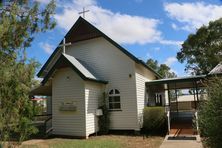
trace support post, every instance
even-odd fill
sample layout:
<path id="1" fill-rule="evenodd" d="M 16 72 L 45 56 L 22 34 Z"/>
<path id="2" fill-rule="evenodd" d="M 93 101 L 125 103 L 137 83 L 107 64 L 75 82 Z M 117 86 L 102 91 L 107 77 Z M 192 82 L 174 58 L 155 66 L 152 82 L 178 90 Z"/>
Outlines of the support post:
<path id="1" fill-rule="evenodd" d="M 197 100 L 197 108 L 199 104 L 199 100 L 198 87 L 197 82 L 195 81 L 196 94 Z"/>
<path id="2" fill-rule="evenodd" d="M 170 95 L 169 84 L 167 83 L 168 99 L 168 109 L 167 113 L 168 125 L 168 134 L 170 134 L 170 124 L 171 118 L 170 120 L 171 107 L 170 109 L 171 104 L 170 106 L 171 100 Z"/>
<path id="3" fill-rule="evenodd" d="M 179 111 L 178 106 L 178 98 L 176 86 L 176 82 L 175 84 L 175 88 L 176 100 L 177 112 L 177 116 Z"/>
<path id="4" fill-rule="evenodd" d="M 195 111 L 197 107 L 196 100 L 196 92 L 197 91 L 193 90 L 194 95 L 194 99 Z"/>
<path id="5" fill-rule="evenodd" d="M 170 95 L 169 84 L 167 82 L 167 86 L 168 96 L 168 105 L 170 110 L 170 108 L 171 104 L 170 106 L 171 100 Z"/>

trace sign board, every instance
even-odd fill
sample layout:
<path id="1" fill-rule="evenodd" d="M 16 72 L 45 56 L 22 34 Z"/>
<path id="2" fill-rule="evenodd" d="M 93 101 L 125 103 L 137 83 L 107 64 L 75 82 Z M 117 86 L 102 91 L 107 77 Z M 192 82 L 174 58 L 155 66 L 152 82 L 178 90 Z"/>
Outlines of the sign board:
<path id="1" fill-rule="evenodd" d="M 77 111 L 77 103 L 74 101 L 63 101 L 65 102 L 61 102 L 61 104 L 59 108 L 60 111 Z"/>

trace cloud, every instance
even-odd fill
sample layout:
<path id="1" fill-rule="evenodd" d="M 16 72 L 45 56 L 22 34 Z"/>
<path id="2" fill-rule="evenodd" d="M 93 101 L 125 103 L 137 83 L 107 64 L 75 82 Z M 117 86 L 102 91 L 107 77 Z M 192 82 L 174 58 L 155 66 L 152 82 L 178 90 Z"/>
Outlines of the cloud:
<path id="1" fill-rule="evenodd" d="M 44 78 L 40 78 L 36 76 L 35 75 L 34 79 L 40 81 L 44 80 L 42 79 Z"/>
<path id="2" fill-rule="evenodd" d="M 171 68 L 170 71 L 171 72 L 176 73 L 174 74 L 178 75 L 178 72 L 174 69 Z"/>
<path id="3" fill-rule="evenodd" d="M 119 43 L 124 44 L 139 44 L 144 45 L 142 44 L 152 43 L 171 44 L 176 45 L 172 42 L 167 42 L 162 38 L 162 34 L 160 30 L 158 30 L 158 26 L 160 23 L 159 19 L 148 18 L 140 16 L 134 16 L 126 14 L 119 13 L 115 13 L 107 9 L 102 8 L 97 4 L 95 0 L 86 0 L 82 1 L 78 0 L 73 0 L 73 2 L 68 4 L 58 5 L 64 10 L 61 12 L 56 14 L 55 16 L 58 26 L 66 30 L 67 31 L 72 26 L 79 16 L 78 12 L 82 11 L 83 6 L 91 12 L 86 13 L 86 19 L 97 27 L 106 34 Z"/>
<path id="4" fill-rule="evenodd" d="M 148 52 L 146 54 L 146 59 L 148 59 L 152 58 L 151 54 Z"/>
<path id="5" fill-rule="evenodd" d="M 207 4 L 203 2 L 197 2 L 193 3 L 166 3 L 164 4 L 164 8 L 168 15 L 170 17 L 175 20 L 177 20 L 180 25 L 176 25 L 174 22 L 171 27 L 177 30 L 179 29 L 189 31 L 195 31 L 195 30 L 203 25 L 207 25 L 209 21 L 212 21 L 220 18 L 221 16 L 222 18 L 222 5 L 208 4 Z"/>
<path id="6" fill-rule="evenodd" d="M 40 44 L 39 42 L 39 46 L 48 54 L 51 54 L 53 52 L 54 46 L 50 45 L 51 44 L 41 42 Z"/>
<path id="7" fill-rule="evenodd" d="M 154 49 L 154 51 L 160 51 L 160 47 L 156 47 L 152 49 Z"/>
<path id="8" fill-rule="evenodd" d="M 176 62 L 177 62 L 177 61 L 176 57 L 169 57 L 169 59 L 168 57 L 164 63 L 165 64 L 170 67 L 170 66 Z"/>
<path id="9" fill-rule="evenodd" d="M 47 4 L 52 0 L 34 0 L 42 4 Z"/>
<path id="10" fill-rule="evenodd" d="M 183 42 L 181 41 L 165 40 L 161 39 L 159 42 L 162 44 L 167 45 L 173 45 L 181 47 L 179 46 L 181 46 Z"/>

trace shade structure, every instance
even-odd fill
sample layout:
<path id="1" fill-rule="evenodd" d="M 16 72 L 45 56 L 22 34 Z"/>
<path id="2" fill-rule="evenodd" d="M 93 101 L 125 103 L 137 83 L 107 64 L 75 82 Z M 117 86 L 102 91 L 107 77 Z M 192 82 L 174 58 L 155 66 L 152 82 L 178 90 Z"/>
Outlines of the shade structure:
<path id="1" fill-rule="evenodd" d="M 30 95 L 33 96 L 35 95 L 38 96 L 36 95 L 41 96 L 51 96 L 52 94 L 52 86 L 50 85 L 45 85 L 43 86 L 41 85 L 35 88 L 30 91 Z"/>

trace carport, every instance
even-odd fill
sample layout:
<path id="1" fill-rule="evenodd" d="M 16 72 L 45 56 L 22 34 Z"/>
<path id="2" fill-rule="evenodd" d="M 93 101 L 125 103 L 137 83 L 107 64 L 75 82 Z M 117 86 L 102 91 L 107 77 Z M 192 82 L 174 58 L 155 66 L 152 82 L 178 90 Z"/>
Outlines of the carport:
<path id="1" fill-rule="evenodd" d="M 196 75 L 198 76 L 194 76 L 175 78 L 171 78 L 156 80 L 146 82 L 146 86 L 148 97 L 148 106 L 151 104 L 152 100 L 155 100 L 155 105 L 153 106 L 160 105 L 157 103 L 160 103 L 158 99 L 156 94 L 160 93 L 165 94 L 162 101 L 161 106 L 164 106 L 168 117 L 168 126 L 169 134 L 194 134 L 192 124 L 193 117 L 197 117 L 197 110 L 199 102 L 204 98 L 201 90 L 204 90 L 205 86 L 204 83 L 206 75 Z M 189 90 L 193 93 L 189 96 L 193 95 L 193 100 L 190 100 L 185 103 L 185 102 L 178 101 L 178 92 L 181 90 L 185 90 L 183 89 Z M 186 109 L 187 103 L 190 103 L 190 107 Z M 187 128 L 192 130 L 184 130 L 182 129 L 187 129 Z M 180 133 L 178 133 L 178 128 L 179 130 Z"/>

